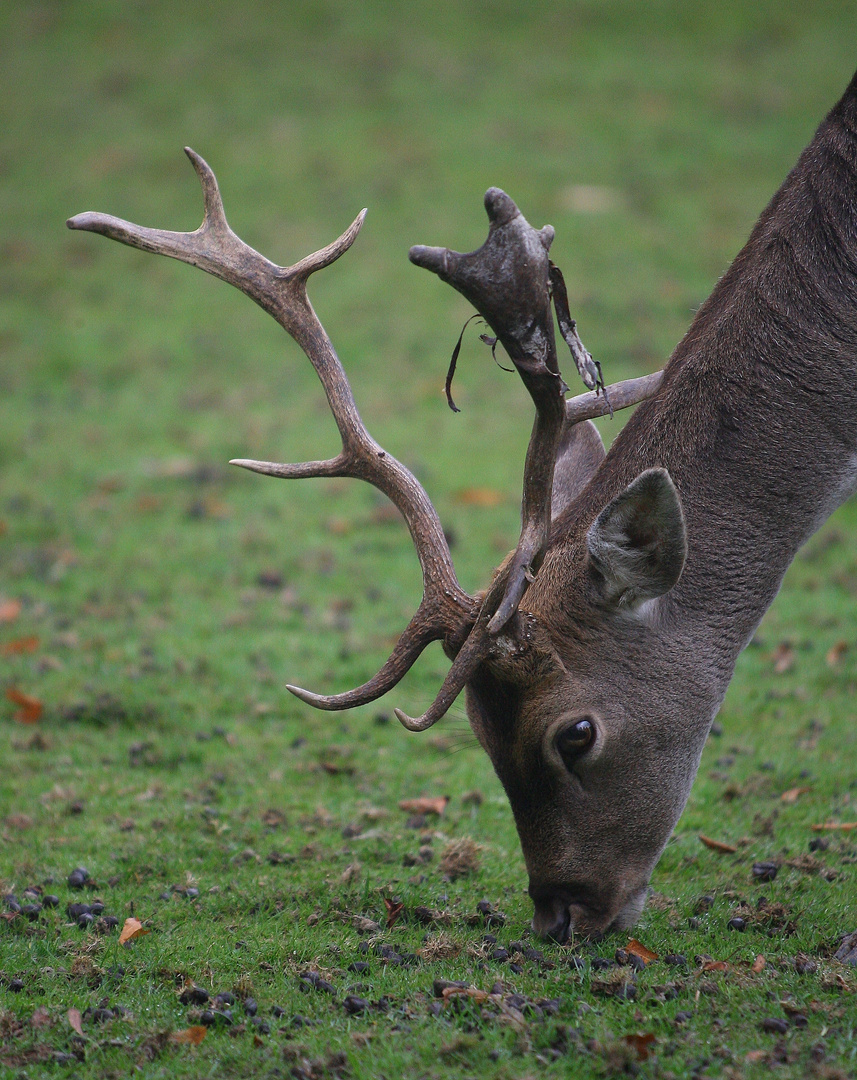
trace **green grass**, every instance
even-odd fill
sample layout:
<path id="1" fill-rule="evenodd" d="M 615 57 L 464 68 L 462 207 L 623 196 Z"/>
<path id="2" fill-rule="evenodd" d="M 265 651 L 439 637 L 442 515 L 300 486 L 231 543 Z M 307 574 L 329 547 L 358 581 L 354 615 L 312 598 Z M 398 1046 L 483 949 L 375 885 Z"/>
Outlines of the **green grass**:
<path id="1" fill-rule="evenodd" d="M 486 759 L 472 743 L 461 706 L 430 734 L 407 735 L 390 716 L 394 704 L 419 713 L 431 700 L 448 665 L 431 649 L 387 701 L 344 715 L 316 714 L 284 691 L 287 680 L 331 693 L 363 681 L 380 663 L 419 599 L 419 570 L 404 528 L 379 516 L 380 498 L 360 485 L 328 480 L 287 486 L 228 470 L 229 457 L 296 459 L 329 455 L 337 440 L 309 365 L 275 325 L 243 297 L 193 270 L 64 229 L 68 215 L 93 208 L 164 228 L 195 228 L 201 215 L 198 184 L 180 148 L 189 143 L 216 169 L 232 226 L 268 257 L 287 264 L 335 237 L 365 204 L 371 211 L 355 248 L 312 283 L 312 299 L 348 368 L 364 419 L 378 440 L 419 474 L 455 539 L 454 556 L 464 588 L 477 589 L 514 540 L 530 409 L 517 380 L 498 371 L 474 335 L 465 342 L 455 395 L 464 413 L 449 414 L 439 390 L 467 305 L 405 258 L 412 242 L 475 248 L 486 233 L 480 197 L 491 183 L 508 189 L 535 226 L 550 220 L 582 337 L 613 381 L 660 365 L 855 67 L 852 4 L 832 2 L 583 2 L 535 7 L 508 3 L 19 3 L 0 10 L 0 598 L 21 601 L 21 615 L 0 626 L 0 646 L 35 636 L 35 652 L 0 655 L 0 681 L 45 703 L 37 726 L 15 724 L 12 702 L 0 701 L 0 885 L 19 894 L 31 884 L 60 896 L 60 911 L 0 924 L 0 1069 L 10 1076 L 330 1076 L 373 1077 L 688 1076 L 855 1075 L 857 976 L 831 959 L 841 934 L 857 929 L 854 833 L 832 834 L 818 874 L 788 864 L 806 854 L 814 822 L 854 820 L 857 621 L 857 504 L 847 504 L 801 554 L 735 677 L 689 804 L 652 882 L 657 894 L 634 933 L 655 952 L 687 956 L 687 970 L 658 961 L 638 975 L 636 1001 L 607 996 L 590 959 L 612 956 L 621 938 L 583 947 L 581 970 L 555 945 L 511 968 L 488 957 L 483 934 L 530 945 L 524 868 L 508 806 Z M 212 1030 L 198 1048 L 164 1041 L 195 1018 L 177 994 L 184 982 L 255 997 L 270 1034 L 255 1034 L 238 1004 L 232 1030 Z M 131 944 L 66 923 L 67 874 L 83 864 L 111 915 L 140 918 L 151 933 Z M 448 842 L 468 836 L 483 848 L 478 872 L 444 881 L 438 858 Z M 435 1006 L 434 979 L 459 979 L 486 991 L 502 980 L 504 1000 Z M 444 817 L 411 830 L 400 799 L 448 793 Z M 107 1000 L 129 1012 L 75 1035 L 66 1015 Z M 733 933 L 725 923 L 764 894 L 773 920 Z M 385 923 L 384 897 L 402 900 L 406 914 L 390 929 L 361 933 L 354 917 Z M 778 1036 L 759 1027 L 795 1007 L 809 1022 Z M 477 485 L 500 493 L 497 507 L 471 507 L 460 492 Z M 753 884 L 751 864 L 772 859 L 783 864 L 774 883 Z M 300 989 L 301 972 L 320 970 L 336 994 Z M 352 992 L 383 1007 L 349 1017 L 341 1001 Z M 642 1061 L 624 1036 L 651 1033 L 653 1055 Z M 482 899 L 506 915 L 499 930 L 476 913 Z M 732 856 L 702 847 L 699 832 L 737 846 Z M 401 966 L 375 954 L 373 943 L 417 958 Z M 552 1006 L 509 1011 L 509 993 Z M 435 927 L 419 921 L 420 906 L 444 913 Z M 799 952 L 814 959 L 815 972 L 794 969 Z M 703 970 L 705 956 L 730 964 L 729 971 Z M 423 845 L 435 858 L 406 867 Z"/>

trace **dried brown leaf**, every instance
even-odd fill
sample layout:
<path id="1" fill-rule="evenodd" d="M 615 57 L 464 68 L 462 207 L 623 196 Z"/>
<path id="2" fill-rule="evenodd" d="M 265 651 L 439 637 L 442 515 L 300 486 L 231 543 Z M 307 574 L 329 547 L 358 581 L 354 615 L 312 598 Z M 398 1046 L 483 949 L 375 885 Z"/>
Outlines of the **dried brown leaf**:
<path id="1" fill-rule="evenodd" d="M 842 658 L 849 648 L 848 642 L 844 640 L 839 640 L 831 647 L 826 656 L 826 663 L 832 668 L 837 668 L 841 662 Z"/>
<path id="2" fill-rule="evenodd" d="M 82 1017 L 80 1011 L 76 1008 L 70 1008 L 67 1013 L 68 1023 L 78 1035 L 83 1036 L 82 1023 Z"/>
<path id="3" fill-rule="evenodd" d="M 659 954 L 649 949 L 636 939 L 631 938 L 625 948 L 627 952 L 640 958 L 646 965 L 658 959 Z"/>
<path id="4" fill-rule="evenodd" d="M 392 928 L 404 912 L 404 903 L 395 901 L 385 897 L 384 902 L 387 914 L 386 921 L 386 925 L 387 929 Z"/>
<path id="5" fill-rule="evenodd" d="M 0 599 L 0 623 L 8 623 L 13 621 L 18 618 L 22 609 L 22 605 L 20 601 L 15 599 Z"/>
<path id="6" fill-rule="evenodd" d="M 442 996 L 445 1001 L 452 997 L 467 997 L 479 1003 L 485 1002 L 490 996 L 486 991 L 473 987 L 462 988 L 458 987 L 445 987 L 442 992 Z"/>
<path id="7" fill-rule="evenodd" d="M 485 487 L 469 487 L 458 490 L 453 497 L 455 502 L 463 505 L 487 508 L 499 506 L 507 500 L 504 493 L 496 489 Z"/>
<path id="8" fill-rule="evenodd" d="M 737 847 L 728 843 L 710 838 L 700 833 L 698 838 L 703 845 L 712 850 L 722 853 L 736 853 Z"/>
<path id="9" fill-rule="evenodd" d="M 701 968 L 701 972 L 725 972 L 729 970 L 730 966 L 729 964 L 723 961 L 716 961 L 712 960 L 704 962 Z"/>
<path id="10" fill-rule="evenodd" d="M 438 797 L 421 797 L 402 800 L 399 804 L 399 809 L 410 813 L 421 814 L 431 814 L 442 815 L 450 800 L 448 795 Z"/>
<path id="11" fill-rule="evenodd" d="M 150 933 L 150 931 L 144 928 L 142 923 L 134 917 L 127 917 L 119 937 L 119 944 L 124 945 L 131 941 Z"/>
<path id="12" fill-rule="evenodd" d="M 811 827 L 812 831 L 832 831 L 836 830 L 843 831 L 849 831 L 857 828 L 857 822 L 850 822 L 842 823 L 829 822 L 821 824 L 813 824 Z"/>
<path id="13" fill-rule="evenodd" d="M 796 656 L 793 648 L 788 642 L 782 642 L 773 652 L 772 657 L 775 673 L 780 674 L 784 674 L 791 670 L 795 663 Z"/>
<path id="14" fill-rule="evenodd" d="M 792 788 L 782 793 L 780 797 L 780 801 L 786 804 L 791 805 L 797 802 L 800 796 L 807 793 L 812 789 L 808 786 L 802 786 L 798 787 Z"/>
<path id="15" fill-rule="evenodd" d="M 652 1046 L 656 1038 L 654 1033 L 651 1032 L 642 1034 L 628 1034 L 623 1037 L 624 1042 L 633 1050 L 636 1052 L 639 1060 L 647 1060 L 650 1055 Z"/>
<path id="16" fill-rule="evenodd" d="M 752 965 L 751 969 L 754 973 L 758 974 L 762 972 L 766 965 L 766 958 L 762 955 L 757 955 Z"/>
<path id="17" fill-rule="evenodd" d="M 39 699 L 23 693 L 15 687 L 8 687 L 5 694 L 8 700 L 20 707 L 14 714 L 13 719 L 18 723 L 30 725 L 37 723 L 42 715 L 43 705 Z"/>
<path id="18" fill-rule="evenodd" d="M 170 1041 L 174 1043 L 181 1044 L 199 1045 L 205 1039 L 207 1032 L 207 1027 L 200 1025 L 195 1026 L 191 1026 L 185 1029 L 171 1033 L 170 1037 Z"/>
<path id="19" fill-rule="evenodd" d="M 14 655 L 33 652 L 38 648 L 40 641 L 38 637 L 34 636 L 29 636 L 13 640 L 6 643 L 0 648 L 0 652 L 4 655 Z"/>

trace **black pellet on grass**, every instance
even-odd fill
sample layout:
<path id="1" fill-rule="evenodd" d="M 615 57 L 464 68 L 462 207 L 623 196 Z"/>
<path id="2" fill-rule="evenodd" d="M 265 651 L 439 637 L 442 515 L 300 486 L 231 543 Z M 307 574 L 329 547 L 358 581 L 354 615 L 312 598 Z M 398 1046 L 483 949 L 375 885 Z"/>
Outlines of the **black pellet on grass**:
<path id="1" fill-rule="evenodd" d="M 682 1024 L 686 1023 L 693 1018 L 693 1013 L 689 1011 L 680 1011 L 676 1013 L 675 1020 L 675 1024 Z"/>
<path id="2" fill-rule="evenodd" d="M 746 922 L 743 918 L 735 916 L 727 922 L 727 929 L 734 931 L 743 932 L 746 930 Z"/>
<path id="3" fill-rule="evenodd" d="M 223 991 L 215 995 L 214 1001 L 217 1006 L 232 1006 L 235 1002 L 235 998 L 233 994 L 227 991 Z"/>
<path id="4" fill-rule="evenodd" d="M 71 872 L 68 876 L 67 882 L 69 887 L 75 889 L 80 889 L 84 887 L 90 879 L 90 875 L 86 868 L 78 867 Z"/>
<path id="5" fill-rule="evenodd" d="M 687 958 L 682 954 L 668 954 L 664 957 L 664 961 L 668 966 L 675 967 L 682 967 L 686 968 L 688 964 Z"/>
<path id="6" fill-rule="evenodd" d="M 84 903 L 69 903 L 66 908 L 66 913 L 68 918 L 73 921 L 77 921 L 82 914 L 91 914 L 91 909 L 89 905 Z"/>
<path id="7" fill-rule="evenodd" d="M 24 982 L 21 980 L 16 978 L 9 980 L 7 987 L 10 992 L 17 993 L 21 992 L 24 988 Z"/>
<path id="8" fill-rule="evenodd" d="M 808 848 L 810 852 L 825 851 L 829 849 L 830 845 L 830 839 L 826 837 L 815 837 L 809 841 Z"/>
<path id="9" fill-rule="evenodd" d="M 778 871 L 778 867 L 776 863 L 766 861 L 764 862 L 758 862 L 753 864 L 751 873 L 754 880 L 761 882 L 768 882 L 772 881 L 776 878 Z"/>
<path id="10" fill-rule="evenodd" d="M 21 907 L 21 914 L 25 916 L 30 921 L 36 921 L 39 917 L 43 907 L 39 904 L 26 904 Z"/>
<path id="11" fill-rule="evenodd" d="M 249 1016 L 255 1016 L 258 1011 L 258 1005 L 255 999 L 251 997 L 246 997 L 243 1002 L 243 1008 L 245 1013 Z"/>
<path id="12" fill-rule="evenodd" d="M 608 970 L 616 966 L 616 963 L 613 959 L 601 957 L 596 957 L 592 959 L 591 964 L 592 969 L 598 971 Z"/>
<path id="13" fill-rule="evenodd" d="M 763 1020 L 760 1025 L 761 1030 L 768 1033 L 787 1034 L 789 1027 L 788 1021 L 782 1018 L 775 1018 L 771 1017 Z"/>
<path id="14" fill-rule="evenodd" d="M 353 995 L 348 995 L 343 1002 L 343 1007 L 348 1014 L 355 1015 L 368 1011 L 370 1004 L 367 999 Z"/>
<path id="15" fill-rule="evenodd" d="M 251 1019 L 251 1023 L 257 1033 L 264 1035 L 270 1034 L 270 1025 L 261 1018 L 257 1016 L 253 1016 Z"/>
<path id="16" fill-rule="evenodd" d="M 77 922 L 78 928 L 85 929 L 91 926 L 95 921 L 95 916 L 88 912 L 85 912 L 78 917 Z"/>
<path id="17" fill-rule="evenodd" d="M 355 961 L 349 965 L 348 970 L 355 973 L 362 974 L 369 972 L 371 970 L 371 966 L 368 962 L 362 961 Z"/>
<path id="18" fill-rule="evenodd" d="M 42 903 L 43 907 L 50 908 L 58 907 L 60 902 L 59 897 L 53 894 L 45 894 L 42 898 Z"/>
<path id="19" fill-rule="evenodd" d="M 209 993 L 205 988 L 194 985 L 184 989 L 179 996 L 180 1003 L 184 1005 L 199 1005 L 207 1003 L 210 997 Z"/>

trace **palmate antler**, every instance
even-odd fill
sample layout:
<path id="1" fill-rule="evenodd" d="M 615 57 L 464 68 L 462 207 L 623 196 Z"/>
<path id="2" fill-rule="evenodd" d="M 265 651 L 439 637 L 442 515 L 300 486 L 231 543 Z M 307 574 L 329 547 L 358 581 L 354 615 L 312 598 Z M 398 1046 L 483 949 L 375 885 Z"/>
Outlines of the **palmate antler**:
<path id="1" fill-rule="evenodd" d="M 287 689 L 318 709 L 341 710 L 370 702 L 394 688 L 429 643 L 441 639 L 455 658 L 436 700 L 422 717 L 412 718 L 396 709 L 399 720 L 411 730 L 424 730 L 443 716 L 480 663 L 488 657 L 519 604 L 544 555 L 549 523 L 554 460 L 564 426 L 633 404 L 655 393 L 662 373 L 610 387 L 609 394 L 589 393 L 566 402 L 556 355 L 550 300 L 548 251 L 554 230 L 532 230 L 510 198 L 498 189 L 489 189 L 485 201 L 490 223 L 488 241 L 476 252 L 464 255 L 438 248 L 412 248 L 411 260 L 437 273 L 471 300 L 504 345 L 536 404 L 536 419 L 525 464 L 521 538 L 514 554 L 481 601 L 467 594 L 458 583 L 440 520 L 427 494 L 411 472 L 378 445 L 362 423 L 343 367 L 306 294 L 308 276 L 334 262 L 350 247 L 362 226 L 365 209 L 336 241 L 290 267 L 276 266 L 242 241 L 228 226 L 215 176 L 205 161 L 191 149 L 185 148 L 203 186 L 204 222 L 194 233 L 182 233 L 145 228 L 105 214 L 83 213 L 68 220 L 69 228 L 99 233 L 128 245 L 195 265 L 241 290 L 263 308 L 295 339 L 312 363 L 323 386 L 343 443 L 341 453 L 329 460 L 288 465 L 239 459 L 231 463 L 267 475 L 285 478 L 348 476 L 368 481 L 388 496 L 405 518 L 423 571 L 423 596 L 417 610 L 380 672 L 362 686 L 339 695 L 321 696 L 291 685 Z"/>

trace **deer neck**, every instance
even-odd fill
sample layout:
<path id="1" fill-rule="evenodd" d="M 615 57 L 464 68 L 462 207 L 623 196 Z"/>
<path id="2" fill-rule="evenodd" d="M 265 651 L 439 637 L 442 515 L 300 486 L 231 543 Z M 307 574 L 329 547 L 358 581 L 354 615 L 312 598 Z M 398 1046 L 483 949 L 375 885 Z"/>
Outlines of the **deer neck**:
<path id="1" fill-rule="evenodd" d="M 639 407 L 588 487 L 554 524 L 552 544 L 533 590 L 534 611 L 549 601 L 539 583 L 552 575 L 578 573 L 587 529 L 601 509 L 645 468 L 666 467 L 680 492 L 688 530 L 688 558 L 680 580 L 661 606 L 678 640 L 686 639 L 728 682 L 736 659 L 774 597 L 797 550 L 857 486 L 857 76 L 760 219 L 747 244 L 700 311 L 669 362 L 660 394 Z"/>

